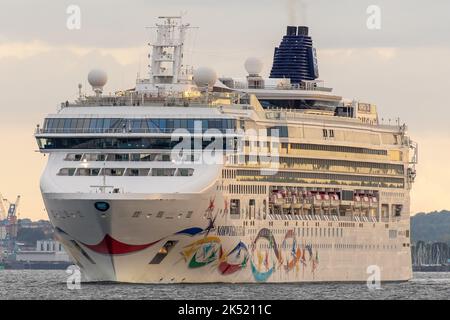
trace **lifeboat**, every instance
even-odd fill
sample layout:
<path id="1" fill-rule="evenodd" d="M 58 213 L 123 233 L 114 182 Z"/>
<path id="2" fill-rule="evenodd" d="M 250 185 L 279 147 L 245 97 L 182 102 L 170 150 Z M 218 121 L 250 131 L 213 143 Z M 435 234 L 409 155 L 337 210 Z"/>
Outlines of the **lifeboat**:
<path id="1" fill-rule="evenodd" d="M 330 197 L 330 203 L 333 208 L 335 208 L 339 207 L 340 203 L 339 196 L 336 194 L 332 194 Z"/>
<path id="2" fill-rule="evenodd" d="M 329 194 L 321 194 L 322 206 L 325 212 L 326 213 L 330 214 L 331 208 L 331 199 Z"/>
<path id="3" fill-rule="evenodd" d="M 369 200 L 370 200 L 370 207 L 375 208 L 379 207 L 378 206 L 378 200 L 375 196 L 371 196 Z"/>
<path id="4" fill-rule="evenodd" d="M 292 208 L 295 209 L 300 209 L 302 205 L 301 200 L 297 195 L 293 195 L 292 198 Z"/>
<path id="5" fill-rule="evenodd" d="M 360 213 L 362 208 L 362 200 L 360 196 L 359 195 L 355 195 L 354 200 L 354 207 L 353 207 L 355 212 L 358 213 Z"/>
<path id="6" fill-rule="evenodd" d="M 364 209 L 368 209 L 370 205 L 369 197 L 366 195 L 365 194 L 362 198 L 362 208 Z"/>
<path id="7" fill-rule="evenodd" d="M 312 204 L 312 196 L 310 192 L 306 193 L 306 192 L 302 194 L 302 205 L 303 209 L 310 210 L 311 210 Z"/>
<path id="8" fill-rule="evenodd" d="M 321 209 L 323 202 L 322 196 L 318 193 L 314 195 L 313 200 L 314 207 L 320 207 Z"/>
<path id="9" fill-rule="evenodd" d="M 281 192 L 277 192 L 276 194 L 275 192 L 274 204 L 278 206 L 282 206 L 284 204 L 284 200 L 283 196 Z"/>

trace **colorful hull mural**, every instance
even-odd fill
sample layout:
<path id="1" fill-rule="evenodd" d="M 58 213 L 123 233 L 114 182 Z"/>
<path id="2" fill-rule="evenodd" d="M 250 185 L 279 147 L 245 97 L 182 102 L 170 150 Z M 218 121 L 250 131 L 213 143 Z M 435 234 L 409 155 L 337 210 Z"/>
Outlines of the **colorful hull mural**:
<path id="1" fill-rule="evenodd" d="M 246 268 L 249 263 L 253 277 L 258 282 L 266 282 L 276 272 L 280 271 L 288 273 L 294 270 L 297 274 L 302 266 L 303 272 L 310 267 L 313 275 L 318 265 L 318 251 L 313 252 L 312 245 L 300 245 L 294 230 L 290 230 L 286 233 L 282 242 L 281 246 L 278 245 L 274 236 L 270 229 L 262 228 L 249 246 L 251 250 L 249 250 L 247 245 L 241 241 L 232 249 L 228 252 L 225 252 L 219 236 L 206 236 L 203 238 L 195 241 L 184 247 L 181 253 L 189 268 L 198 268 L 212 264 L 223 275 L 230 275 Z"/>
<path id="2" fill-rule="evenodd" d="M 217 262 L 217 266 L 220 273 L 224 275 L 232 274 L 246 267 L 249 256 L 247 247 L 243 242 L 239 242 L 234 248 L 227 253 L 224 253 L 220 238 L 213 236 L 209 236 L 196 241 L 184 247 L 184 249 L 181 253 L 188 265 L 189 268 L 196 268 L 205 266 L 214 262 Z"/>
<path id="3" fill-rule="evenodd" d="M 242 269 L 246 268 L 249 257 L 249 253 L 247 247 L 244 243 L 240 241 L 229 253 L 221 257 L 221 261 L 218 267 L 221 274 L 225 275 L 232 274 Z"/>
<path id="4" fill-rule="evenodd" d="M 204 236 L 183 247 L 181 254 L 188 268 L 192 269 L 201 268 L 209 265 L 225 276 L 234 274 L 245 269 L 250 264 L 251 272 L 256 282 L 266 282 L 277 272 L 289 273 L 294 272 L 298 273 L 302 268 L 303 274 L 309 268 L 313 275 L 319 265 L 319 256 L 318 251 L 313 251 L 312 245 L 306 244 L 300 245 L 294 230 L 288 230 L 279 246 L 271 230 L 267 228 L 261 228 L 255 237 L 248 246 L 240 240 L 235 246 L 228 250 L 223 245 L 221 237 L 208 234 L 214 231 L 214 219 L 210 219 L 209 226 L 204 229 L 197 227 L 187 228 L 171 234 L 153 242 L 142 244 L 129 244 L 118 241 L 107 234 L 99 243 L 95 244 L 80 243 L 86 248 L 103 255 L 119 255 L 130 254 L 150 247 L 173 235 L 181 235 L 193 237 Z M 62 230 L 57 228 L 57 232 L 67 234 Z"/>

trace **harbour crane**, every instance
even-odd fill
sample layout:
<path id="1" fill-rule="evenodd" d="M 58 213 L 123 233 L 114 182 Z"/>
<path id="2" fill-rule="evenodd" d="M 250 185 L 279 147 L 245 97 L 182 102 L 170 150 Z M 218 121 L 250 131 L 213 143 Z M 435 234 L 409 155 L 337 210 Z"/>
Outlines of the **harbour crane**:
<path id="1" fill-rule="evenodd" d="M 15 239 L 17 236 L 17 216 L 18 208 L 20 200 L 20 195 L 18 195 L 15 202 L 14 203 L 10 203 L 9 206 L 7 218 L 7 222 L 9 227 L 9 234 L 12 239 Z"/>
<path id="2" fill-rule="evenodd" d="M 6 213 L 6 218 L 3 222 L 5 228 L 6 234 L 3 238 L 4 246 L 7 250 L 9 254 L 14 254 L 16 250 L 16 242 L 18 230 L 17 217 L 18 209 L 20 201 L 20 195 L 17 197 L 15 202 L 10 202 L 2 197 L 0 203 L 0 209 L 2 213 Z M 8 211 L 6 211 L 5 202 L 9 205 Z"/>
<path id="3" fill-rule="evenodd" d="M 3 201 L 7 201 L 4 199 L 2 194 L 0 192 L 0 261 L 3 261 L 4 247 L 5 246 L 4 241 L 6 238 L 6 228 L 3 226 L 6 225 L 6 219 L 5 221 L 7 211 Z"/>
<path id="4" fill-rule="evenodd" d="M 5 205 L 4 206 L 4 201 L 6 201 L 6 199 L 4 199 L 2 194 L 0 192 L 0 222 L 6 218 L 6 213 L 7 213 Z"/>

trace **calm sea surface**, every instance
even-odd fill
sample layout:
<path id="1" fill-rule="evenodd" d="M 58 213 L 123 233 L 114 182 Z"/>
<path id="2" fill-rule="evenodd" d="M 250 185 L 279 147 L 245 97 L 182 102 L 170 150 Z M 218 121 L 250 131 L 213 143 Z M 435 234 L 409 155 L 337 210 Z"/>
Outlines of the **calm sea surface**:
<path id="1" fill-rule="evenodd" d="M 365 284 L 336 283 L 322 284 L 268 284 L 228 285 L 224 284 L 190 285 L 186 284 L 176 285 L 147 285 L 82 283 L 80 290 L 68 290 L 66 283 L 67 275 L 65 271 L 31 270 L 0 270 L 0 299 L 231 299 L 352 299 L 450 299 L 450 273 L 415 273 L 412 281 L 401 283 L 383 283 L 380 290 L 369 290 Z"/>

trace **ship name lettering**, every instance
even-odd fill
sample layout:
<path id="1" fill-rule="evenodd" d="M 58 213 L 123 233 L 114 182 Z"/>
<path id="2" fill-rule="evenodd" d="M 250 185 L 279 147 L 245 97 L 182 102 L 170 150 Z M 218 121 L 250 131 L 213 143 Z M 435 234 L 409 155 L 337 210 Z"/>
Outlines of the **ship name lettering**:
<path id="1" fill-rule="evenodd" d="M 217 235 L 222 236 L 243 236 L 245 235 L 244 228 L 241 226 L 218 226 L 217 229 Z"/>

